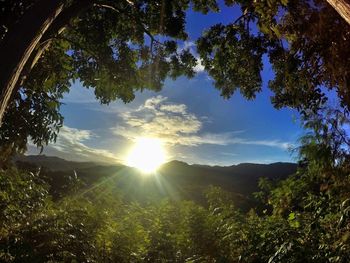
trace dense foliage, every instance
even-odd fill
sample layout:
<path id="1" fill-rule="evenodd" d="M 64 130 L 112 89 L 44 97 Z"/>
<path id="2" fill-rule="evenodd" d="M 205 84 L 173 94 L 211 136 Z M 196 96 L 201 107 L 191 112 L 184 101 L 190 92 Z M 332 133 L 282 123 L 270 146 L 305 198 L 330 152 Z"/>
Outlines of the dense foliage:
<path id="1" fill-rule="evenodd" d="M 79 80 L 85 87 L 93 89 L 97 100 L 104 104 L 120 99 L 126 103 L 134 99 L 134 93 L 143 89 L 160 90 L 166 77 L 176 78 L 181 75 L 193 77 L 196 60 L 188 49 L 178 49 L 178 41 L 184 41 L 187 37 L 185 30 L 185 18 L 189 3 L 168 1 L 162 4 L 163 8 L 159 8 L 161 3 L 157 1 L 142 1 L 132 4 L 128 1 L 77 1 L 64 1 L 64 10 L 44 35 L 23 71 L 16 87 L 2 125 L 0 135 L 1 154 L 4 159 L 13 152 L 20 152 L 25 150 L 29 138 L 39 147 L 55 140 L 59 129 L 62 125 L 63 118 L 59 111 L 63 94 L 68 92 L 73 82 Z M 22 18 L 34 8 L 45 8 L 45 6 L 35 6 L 46 1 L 30 0 L 32 1 L 0 1 L 0 44 Z M 195 9 L 199 11 L 206 12 L 210 5 L 199 1 L 194 1 Z M 29 23 L 23 29 L 23 34 L 31 29 Z M 161 36 L 162 41 L 155 38 L 156 35 Z"/>
<path id="2" fill-rule="evenodd" d="M 239 4 L 243 15 L 229 25 L 214 25 L 197 41 L 198 51 L 203 64 L 224 97 L 230 97 L 238 88 L 246 98 L 253 98 L 261 88 L 261 73 L 265 56 L 269 59 L 275 74 L 269 85 L 274 92 L 273 102 L 276 107 L 291 106 L 297 108 L 304 116 L 305 128 L 311 132 L 301 139 L 299 169 L 292 177 L 276 183 L 265 179 L 260 180 L 261 191 L 254 195 L 260 203 L 251 206 L 249 211 L 241 211 L 228 193 L 214 187 L 207 189 L 205 205 L 190 201 L 149 198 L 147 202 L 125 201 L 112 184 L 95 184 L 88 187 L 73 173 L 65 177 L 51 177 L 43 170 L 19 170 L 12 168 L 0 171 L 0 261 L 5 262 L 293 262 L 350 262 L 350 172 L 348 127 L 350 66 L 349 27 L 325 1 L 249 1 L 226 1 L 226 5 Z M 178 50 L 177 44 L 186 39 L 185 16 L 189 1 L 161 1 L 162 7 L 155 1 L 95 1 L 93 7 L 71 17 L 68 22 L 45 35 L 35 52 L 40 55 L 39 60 L 26 66 L 10 104 L 0 131 L 1 161 L 16 152 L 25 150 L 29 137 L 38 147 L 55 139 L 63 120 L 59 112 L 60 100 L 73 81 L 79 80 L 87 87 L 93 88 L 97 99 L 104 103 L 117 99 L 127 102 L 133 99 L 134 92 L 146 88 L 159 90 L 166 77 L 193 76 L 196 59 L 188 50 Z M 0 42 L 21 18 L 37 1 L 1 1 Z M 327 89 L 336 91 L 341 103 L 340 110 L 323 109 L 327 99 Z M 218 9 L 216 1 L 192 1 L 194 9 L 204 12 Z M 80 2 L 71 0 L 64 2 L 69 8 Z"/>
<path id="3" fill-rule="evenodd" d="M 205 68 L 215 81 L 215 85 L 222 93 L 223 97 L 229 97 L 238 89 L 246 98 L 254 98 L 256 93 L 261 90 L 262 84 L 261 70 L 268 65 L 267 60 L 271 65 L 275 75 L 269 81 L 269 87 L 274 93 L 272 103 L 278 108 L 289 106 L 296 108 L 305 114 L 310 109 L 317 111 L 328 99 L 327 89 L 336 91 L 345 109 L 350 106 L 349 93 L 350 26 L 346 23 L 326 1 L 275 0 L 271 1 L 251 1 L 239 0 L 231 2 L 240 6 L 242 13 L 241 17 L 229 24 L 221 24 L 213 25 L 197 42 L 200 55 Z"/>
<path id="4" fill-rule="evenodd" d="M 31 172 L 12 169 L 0 172 L 0 202 L 1 206 L 0 251 L 1 261 L 8 262 L 271 262 L 350 262 L 350 171 L 343 131 L 336 123 L 341 123 L 341 114 L 337 111 L 327 111 L 323 116 L 315 116 L 312 121 L 306 121 L 305 125 L 318 127 L 317 132 L 311 132 L 302 139 L 303 143 L 300 149 L 300 166 L 297 173 L 286 179 L 278 182 L 261 179 L 260 184 L 261 191 L 254 194 L 259 203 L 251 206 L 250 211 L 242 211 L 234 204 L 231 193 L 224 191 L 217 187 L 210 187 L 205 191 L 206 203 L 202 204 L 184 200 L 174 200 L 164 197 L 149 198 L 146 192 L 142 193 L 148 202 L 126 201 L 111 182 L 95 184 L 87 188 L 74 173 L 62 176 L 59 182 L 53 182 L 45 171 Z"/>
<path id="5" fill-rule="evenodd" d="M 200 61 L 224 97 L 228 98 L 238 90 L 247 98 L 253 98 L 262 88 L 262 69 L 271 64 L 274 74 L 268 85 L 274 93 L 272 103 L 278 108 L 290 105 L 305 114 L 311 109 L 315 112 L 326 103 L 329 89 L 335 91 L 346 110 L 350 106 L 349 84 L 350 48 L 349 44 L 350 26 L 326 1 L 275 0 L 261 1 L 225 1 L 225 5 L 239 7 L 242 15 L 230 23 L 213 25 L 196 41 L 199 59 L 187 49 L 181 49 L 182 42 L 189 39 L 186 30 L 186 11 L 190 9 L 204 13 L 220 11 L 217 1 L 150 1 L 74 0 L 68 1 L 60 0 L 65 5 L 62 12 L 42 37 L 25 66 L 12 97 L 0 131 L 1 160 L 5 161 L 11 154 L 24 151 L 30 138 L 39 148 L 55 140 L 64 119 L 59 111 L 62 97 L 70 88 L 73 81 L 80 80 L 86 88 L 93 88 L 97 99 L 103 104 L 119 99 L 129 103 L 134 97 L 134 93 L 143 89 L 160 90 L 166 77 L 174 78 L 184 75 L 188 77 L 194 76 L 194 67 Z M 0 2 L 0 45 L 23 18 L 39 5 L 45 9 L 44 1 L 35 0 L 25 1 L 13 1 L 5 0 Z M 17 34 L 23 34 L 31 29 L 28 22 Z"/>

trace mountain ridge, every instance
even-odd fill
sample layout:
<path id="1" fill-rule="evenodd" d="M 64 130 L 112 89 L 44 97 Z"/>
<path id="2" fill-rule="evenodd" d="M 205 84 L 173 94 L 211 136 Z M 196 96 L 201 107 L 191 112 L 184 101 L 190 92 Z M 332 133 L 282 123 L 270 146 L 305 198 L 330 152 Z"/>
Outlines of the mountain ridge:
<path id="1" fill-rule="evenodd" d="M 280 162 L 268 164 L 263 164 L 245 163 L 228 166 L 211 166 L 191 164 L 181 161 L 174 160 L 164 164 L 157 170 L 157 177 L 161 177 L 174 187 L 182 188 L 186 188 L 189 184 L 195 186 L 195 188 L 204 188 L 210 185 L 218 186 L 228 191 L 248 195 L 258 190 L 258 182 L 261 177 L 265 177 L 270 180 L 275 181 L 282 180 L 295 173 L 297 168 L 297 164 Z M 115 164 L 109 165 L 91 162 L 71 162 L 58 157 L 49 157 L 42 154 L 40 157 L 30 156 L 23 156 L 15 161 L 18 167 L 24 169 L 41 167 L 49 173 L 55 174 L 56 177 L 67 174 L 76 173 L 90 184 L 108 177 L 118 175 L 117 178 L 128 177 L 130 181 L 132 177 L 139 178 L 141 173 L 137 169 L 119 164 Z"/>
<path id="2" fill-rule="evenodd" d="M 127 166 L 121 163 L 115 163 L 115 164 L 103 162 L 83 161 L 70 161 L 60 157 L 41 154 L 43 155 L 18 155 L 13 158 L 13 162 L 25 162 L 35 164 L 39 164 L 44 166 L 47 168 L 52 168 L 44 165 L 50 164 L 48 163 L 53 162 L 63 162 L 77 165 L 79 167 L 83 165 L 89 166 L 93 165 L 100 166 Z M 227 168 L 231 167 L 254 166 L 263 166 L 283 164 L 297 164 L 290 162 L 284 162 L 262 163 L 257 163 L 245 162 L 236 164 L 228 165 L 222 165 L 224 166 L 218 165 L 198 164 L 196 163 L 190 164 L 184 161 L 177 160 L 171 160 L 161 165 L 161 167 L 173 164 L 181 165 L 181 164 L 189 166 L 203 167 L 210 168 Z"/>

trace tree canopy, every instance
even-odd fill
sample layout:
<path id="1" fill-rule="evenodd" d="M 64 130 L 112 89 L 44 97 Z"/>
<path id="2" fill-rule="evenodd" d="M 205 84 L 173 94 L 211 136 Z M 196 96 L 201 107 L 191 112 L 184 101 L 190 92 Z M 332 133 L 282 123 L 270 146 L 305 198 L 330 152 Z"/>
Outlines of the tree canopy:
<path id="1" fill-rule="evenodd" d="M 237 88 L 248 98 L 253 98 L 256 93 L 261 90 L 262 83 L 261 72 L 265 56 L 271 64 L 275 75 L 269 82 L 269 87 L 274 93 L 272 101 L 275 107 L 290 106 L 299 110 L 311 109 L 317 111 L 327 100 L 327 90 L 335 90 L 343 106 L 348 109 L 350 105 L 349 96 L 350 41 L 350 26 L 325 1 L 261 1 L 257 2 L 245 1 L 234 1 L 242 9 L 242 16 L 232 23 L 227 25 L 219 24 L 212 27 L 197 41 L 198 49 L 204 64 L 210 75 L 214 78 L 216 87 L 221 91 L 223 96 L 230 97 Z"/>
<path id="2" fill-rule="evenodd" d="M 42 36 L 25 64 L 10 100 L 1 130 L 0 137 L 3 159 L 11 153 L 25 150 L 29 137 L 39 148 L 55 139 L 63 120 L 59 110 L 62 97 L 70 88 L 72 82 L 79 80 L 85 87 L 94 89 L 95 96 L 103 104 L 119 99 L 129 103 L 134 97 L 135 91 L 145 89 L 160 90 L 166 77 L 175 78 L 182 75 L 193 78 L 195 65 L 200 61 L 214 81 L 215 86 L 225 98 L 229 98 L 238 89 L 247 99 L 252 99 L 262 88 L 262 71 L 264 66 L 271 64 L 275 75 L 269 82 L 269 87 L 274 93 L 272 103 L 278 108 L 289 106 L 297 109 L 305 115 L 311 110 L 315 112 L 325 104 L 330 90 L 334 90 L 346 112 L 350 104 L 349 85 L 350 48 L 349 46 L 350 26 L 326 1 L 257 1 L 226 1 L 224 4 L 240 6 L 241 16 L 227 25 L 221 24 L 213 25 L 196 41 L 199 60 L 188 50 L 179 50 L 178 44 L 187 39 L 186 25 L 186 11 L 190 8 L 205 13 L 220 10 L 217 1 L 61 1 L 62 9 Z M 30 24 L 20 29 L 15 27 L 36 8 L 46 8 L 42 1 L 37 1 L 2 1 L 0 10 L 1 14 L 1 45 L 6 47 L 6 39 L 14 30 L 17 35 L 31 30 Z"/>
<path id="3" fill-rule="evenodd" d="M 164 2 L 162 9 L 157 1 L 153 2 L 143 1 L 133 3 L 126 1 L 110 1 L 91 3 L 87 1 L 67 1 L 65 9 L 49 31 L 45 34 L 33 53 L 32 60 L 27 63 L 19 81 L 8 108 L 4 123 L 1 128 L 1 144 L 5 153 L 24 149 L 29 136 L 37 146 L 41 146 L 55 138 L 63 119 L 59 112 L 60 100 L 64 93 L 68 92 L 72 83 L 78 79 L 82 82 L 85 87 L 93 88 L 97 99 L 102 103 L 108 103 L 114 100 L 119 99 L 129 103 L 134 97 L 134 91 L 146 89 L 160 90 L 167 75 L 173 78 L 183 75 L 190 77 L 194 75 L 195 57 L 187 50 L 178 50 L 176 40 L 183 40 L 187 38 L 185 30 L 185 11 L 190 3 L 168 1 Z M 25 13 L 32 8 L 37 8 L 38 1 L 25 1 L 21 2 L 3 1 L 1 10 L 2 38 L 6 37 L 6 29 L 10 30 Z M 207 4 L 195 1 L 195 8 L 204 12 L 209 8 Z M 156 35 L 162 36 L 165 40 L 161 42 L 154 37 Z M 75 5 L 80 5 L 79 12 L 75 12 Z"/>
<path id="4" fill-rule="evenodd" d="M 247 212 L 238 210 L 228 193 L 214 187 L 207 189 L 206 204 L 202 205 L 189 201 L 172 201 L 160 198 L 144 204 L 123 200 L 110 180 L 86 183 L 75 173 L 50 176 L 50 172 L 39 169 L 0 169 L 0 261 L 5 262 L 253 262 L 350 262 L 350 167 L 349 163 L 350 141 L 348 137 L 350 97 L 349 91 L 350 27 L 325 1 L 268 0 L 258 1 L 228 1 L 224 4 L 240 6 L 242 15 L 231 23 L 214 25 L 197 40 L 197 50 L 203 65 L 224 97 L 229 98 L 237 90 L 250 100 L 261 90 L 262 82 L 261 72 L 268 59 L 275 73 L 268 86 L 275 92 L 272 101 L 277 108 L 290 106 L 299 110 L 308 133 L 300 140 L 298 172 L 285 180 L 276 182 L 261 178 L 259 191 L 254 195 L 258 203 Z M 185 31 L 186 11 L 189 7 L 205 13 L 219 10 L 216 1 L 128 1 L 85 1 L 79 0 L 55 1 L 39 0 L 17 1 L 4 0 L 0 2 L 0 55 L 11 64 L 0 63 L 0 83 L 10 83 L 15 91 L 7 93 L 11 98 L 1 127 L 0 140 L 2 160 L 13 153 L 24 150 L 29 138 L 40 147 L 55 139 L 64 119 L 59 111 L 63 94 L 69 91 L 72 82 L 79 80 L 85 87 L 94 89 L 96 97 L 102 104 L 118 99 L 128 102 L 133 99 L 135 91 L 145 89 L 160 90 L 166 77 L 193 76 L 197 58 L 187 50 L 179 50 L 177 44 L 188 37 Z M 333 110 L 326 105 L 329 91 L 335 90 L 341 106 Z M 7 65 L 11 70 L 15 68 L 16 81 L 7 81 L 5 75 Z M 24 20 L 36 15 L 38 19 L 27 25 Z M 21 39 L 26 41 L 13 43 L 12 50 L 10 39 Z M 33 51 L 15 53 L 17 49 Z"/>

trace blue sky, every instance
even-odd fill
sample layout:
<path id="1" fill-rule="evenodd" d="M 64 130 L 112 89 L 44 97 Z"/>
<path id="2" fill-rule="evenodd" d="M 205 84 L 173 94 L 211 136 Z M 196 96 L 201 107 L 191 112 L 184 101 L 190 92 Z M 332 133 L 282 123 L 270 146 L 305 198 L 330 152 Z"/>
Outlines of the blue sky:
<path id="1" fill-rule="evenodd" d="M 94 98 L 93 90 L 83 88 L 79 82 L 72 84 L 70 93 L 65 96 L 61 110 L 65 118 L 64 126 L 60 133 L 56 144 L 49 145 L 43 152 L 49 155 L 56 155 L 67 159 L 83 161 L 91 160 L 100 161 L 122 162 L 134 139 L 138 136 L 154 136 L 164 138 L 169 154 L 169 159 L 183 160 L 189 163 L 195 163 L 215 165 L 230 165 L 245 162 L 268 163 L 280 161 L 293 161 L 293 157 L 288 149 L 296 145 L 298 139 L 302 133 L 296 112 L 289 109 L 275 110 L 270 102 L 271 93 L 267 88 L 267 82 L 273 75 L 269 64 L 265 58 L 264 62 L 263 81 L 263 91 L 257 95 L 256 100 L 248 101 L 237 92 L 230 100 L 224 100 L 214 87 L 211 79 L 198 67 L 198 74 L 192 79 L 180 78 L 175 81 L 167 80 L 161 92 L 146 91 L 142 93 L 137 93 L 134 101 L 128 104 L 118 101 L 114 102 L 107 106 L 99 104 Z M 187 27 L 189 34 L 189 40 L 183 44 L 193 49 L 192 44 L 200 35 L 203 30 L 218 22 L 228 23 L 234 20 L 239 14 L 239 10 L 232 8 L 224 8 L 220 13 L 204 16 L 193 11 L 188 12 Z"/>

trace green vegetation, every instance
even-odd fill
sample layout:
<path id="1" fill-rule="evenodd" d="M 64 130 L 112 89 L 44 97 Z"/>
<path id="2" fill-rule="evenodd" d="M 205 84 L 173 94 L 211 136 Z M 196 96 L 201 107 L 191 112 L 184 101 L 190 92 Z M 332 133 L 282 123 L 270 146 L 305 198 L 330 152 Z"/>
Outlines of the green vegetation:
<path id="1" fill-rule="evenodd" d="M 197 59 L 189 50 L 178 48 L 189 38 L 186 29 L 186 12 L 189 8 L 202 13 L 219 12 L 218 1 L 164 1 L 60 0 L 53 3 L 43 0 L 11 1 L 0 1 L 0 55 L 2 59 L 0 66 L 0 124 L 1 165 L 12 154 L 25 151 L 29 138 L 39 147 L 55 141 L 64 118 L 59 111 L 63 95 L 69 91 L 72 81 L 80 80 L 85 87 L 93 89 L 97 99 L 105 104 L 118 99 L 128 102 L 134 99 L 134 93 L 143 89 L 160 90 L 167 76 L 174 79 L 182 75 L 193 77 Z M 326 1 L 266 0 L 262 1 L 226 0 L 226 6 L 239 6 L 242 15 L 232 23 L 212 25 L 196 42 L 199 58 L 224 98 L 229 98 L 237 90 L 250 100 L 262 89 L 263 56 L 267 57 L 275 74 L 268 84 L 274 95 L 271 102 L 278 108 L 289 106 L 297 109 L 305 115 L 311 109 L 316 112 L 327 102 L 329 89 L 335 92 L 346 110 L 350 104 L 349 86 L 350 26 Z M 49 27 L 42 28 L 46 21 Z"/>
<path id="2" fill-rule="evenodd" d="M 250 205 L 250 209 L 244 211 L 236 205 L 232 193 L 213 186 L 205 190 L 205 202 L 201 203 L 187 200 L 175 200 L 168 197 L 153 196 L 142 193 L 147 201 L 133 200 L 123 198 L 123 191 L 115 185 L 123 178 L 104 178 L 108 183 L 94 182 L 80 179 L 73 173 L 67 174 L 61 173 L 60 182 L 52 181 L 54 177 L 42 170 L 36 173 L 11 169 L 1 172 L 0 185 L 1 208 L 0 249 L 1 260 L 5 262 L 349 262 L 350 258 L 350 176 L 349 161 L 344 146 L 344 137 L 335 135 L 342 131 L 340 127 L 326 125 L 335 115 L 340 122 L 339 112 L 334 112 L 311 121 L 306 121 L 306 125 L 319 127 L 318 131 L 304 137 L 300 153 L 300 163 L 296 173 L 284 180 L 276 181 L 262 178 L 259 183 L 260 191 L 253 194 L 258 202 Z"/>
<path id="3" fill-rule="evenodd" d="M 157 185 L 151 184 L 142 191 L 127 195 L 122 178 L 102 177 L 110 183 L 104 184 L 88 177 L 81 178 L 73 173 L 39 170 L 27 167 L 23 169 L 11 167 L 8 162 L 13 155 L 25 151 L 29 140 L 40 147 L 55 140 L 64 118 L 59 111 L 63 95 L 68 92 L 72 81 L 80 80 L 85 87 L 93 88 L 97 99 L 106 105 L 117 98 L 129 103 L 134 97 L 134 93 L 143 89 L 160 90 L 166 77 L 193 76 L 197 58 L 187 50 L 179 50 L 177 45 L 188 39 L 185 29 L 186 12 L 192 4 L 194 10 L 204 13 L 219 10 L 216 1 L 178 1 L 44 0 L 12 1 L 0 1 L 0 150 L 0 262 L 267 262 L 350 262 L 350 142 L 349 138 L 350 76 L 350 27 L 326 1 L 269 0 L 257 1 L 225 1 L 225 5 L 239 5 L 242 16 L 228 25 L 214 25 L 197 40 L 197 50 L 203 65 L 224 97 L 228 98 L 238 90 L 248 99 L 252 99 L 261 89 L 262 81 L 263 57 L 269 58 L 274 74 L 268 85 L 273 92 L 272 102 L 276 108 L 287 106 L 297 109 L 304 118 L 304 125 L 308 133 L 301 140 L 299 167 L 295 174 L 284 180 L 261 179 L 253 202 L 239 203 L 236 192 L 195 182 L 179 189 L 194 196 L 190 198 L 171 198 L 155 193 Z M 330 109 L 327 101 L 331 92 L 335 93 L 340 105 L 336 110 Z M 245 193 L 244 201 L 253 199 L 250 193 Z M 206 191 L 205 198 L 193 195 Z"/>
<path id="4" fill-rule="evenodd" d="M 143 203 L 152 200 L 158 200 L 166 197 L 172 200 L 190 200 L 204 205 L 206 202 L 203 193 L 211 184 L 231 193 L 236 206 L 246 211 L 251 207 L 254 201 L 250 194 L 259 190 L 258 184 L 259 178 L 263 177 L 273 181 L 284 179 L 296 171 L 297 165 L 293 163 L 251 164 L 242 164 L 225 167 L 215 166 L 215 167 L 200 165 L 189 165 L 183 162 L 176 161 L 172 161 L 163 165 L 159 170 L 155 176 L 143 176 L 138 170 L 122 165 L 104 165 L 87 162 L 83 163 L 77 162 L 69 162 L 56 157 L 36 156 L 23 156 L 16 161 L 16 166 L 23 170 L 35 172 L 38 167 L 43 167 L 40 172 L 41 177 L 45 177 L 50 186 L 50 194 L 56 199 L 69 193 L 70 186 L 72 182 L 69 178 L 76 177 L 79 179 L 81 188 L 86 190 L 97 185 L 101 187 L 106 184 L 113 184 L 113 194 L 122 196 L 123 200 L 131 201 L 135 201 Z"/>

